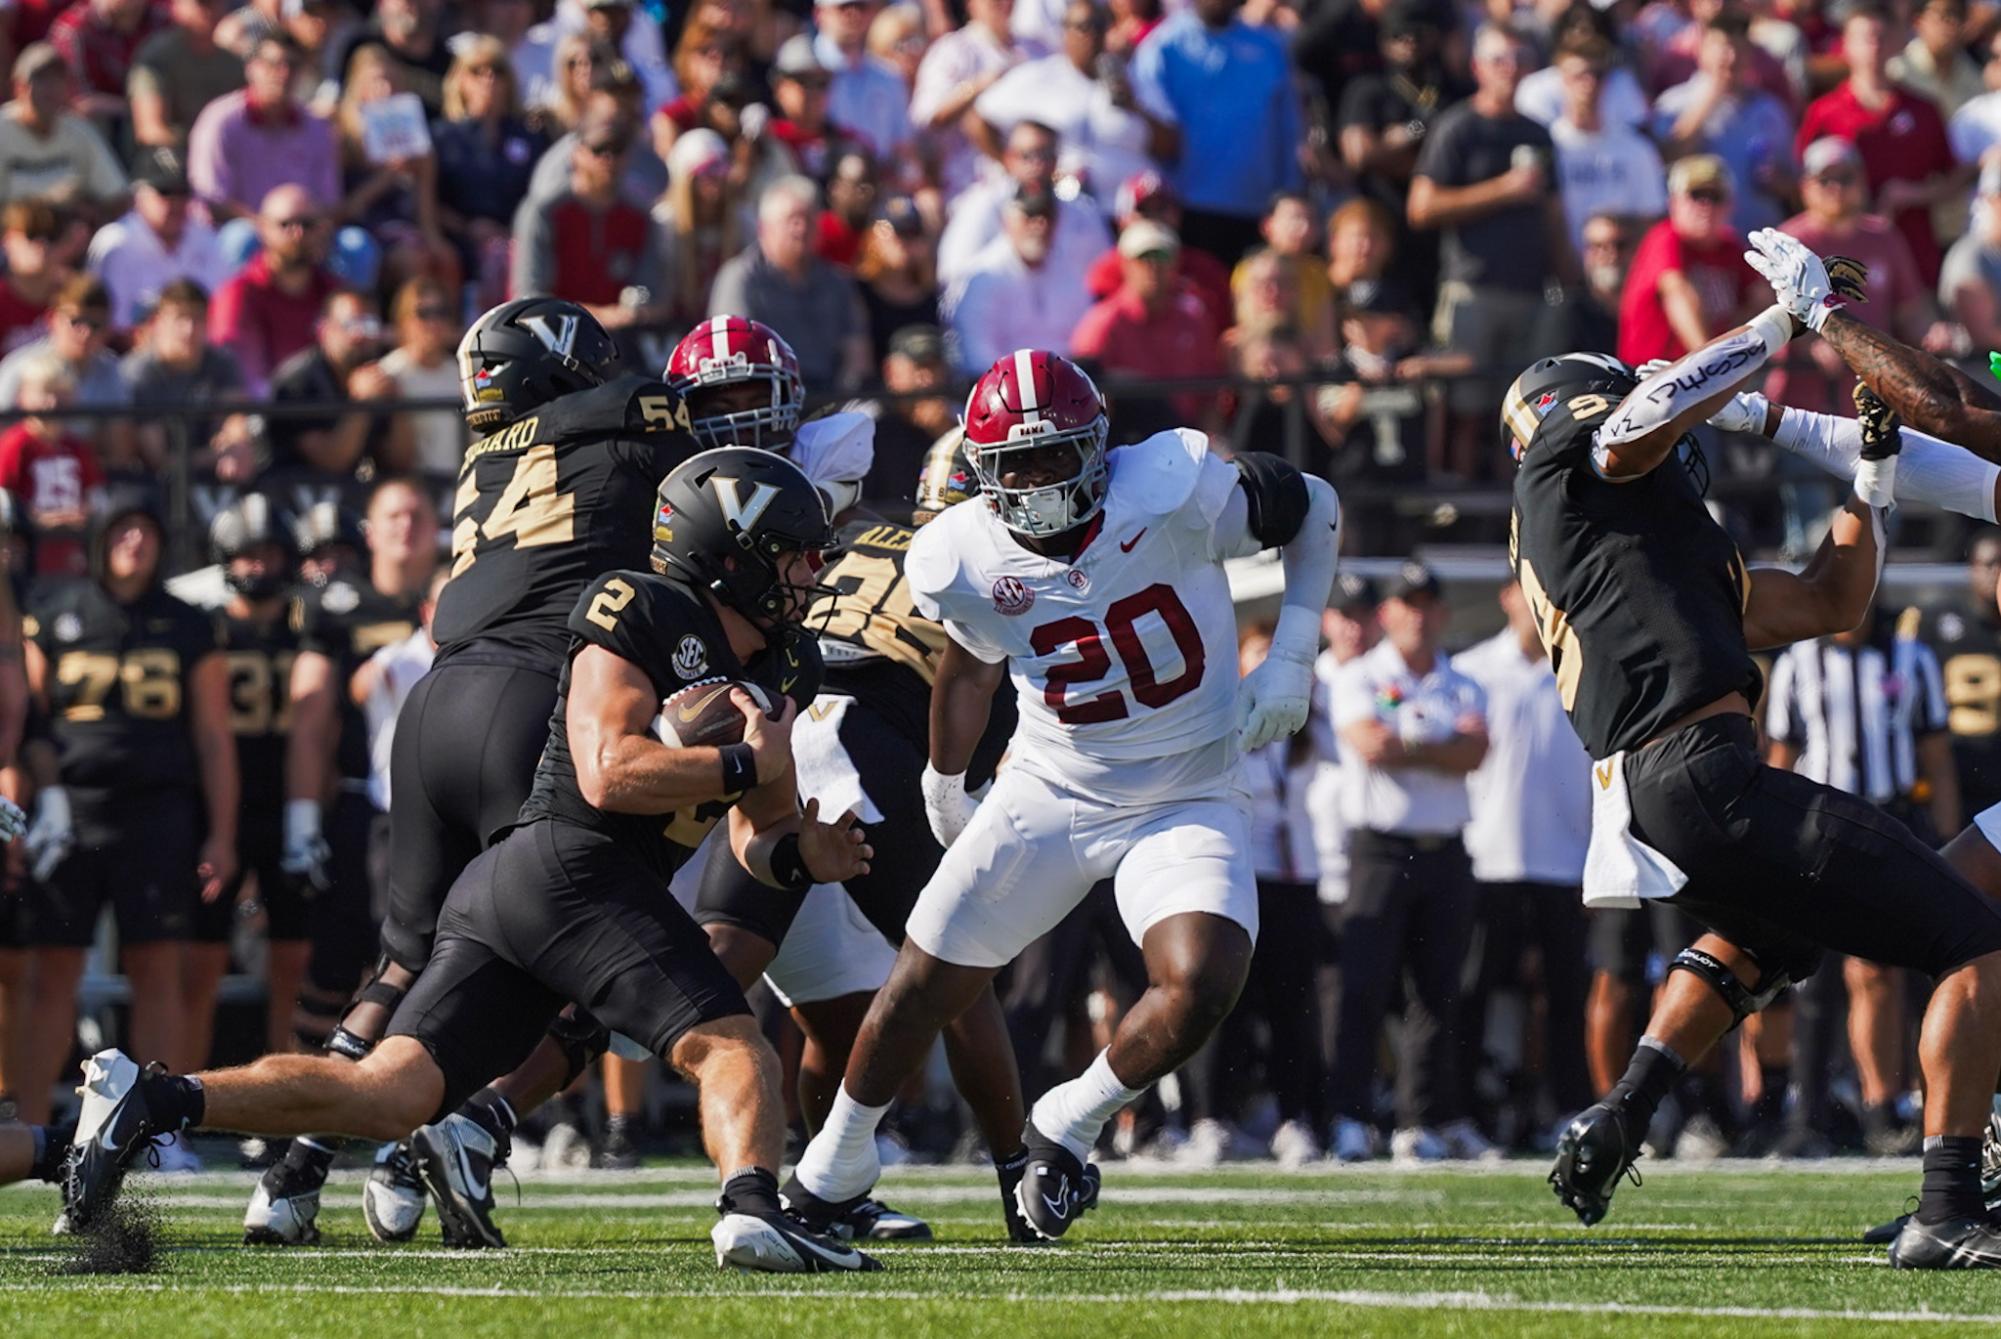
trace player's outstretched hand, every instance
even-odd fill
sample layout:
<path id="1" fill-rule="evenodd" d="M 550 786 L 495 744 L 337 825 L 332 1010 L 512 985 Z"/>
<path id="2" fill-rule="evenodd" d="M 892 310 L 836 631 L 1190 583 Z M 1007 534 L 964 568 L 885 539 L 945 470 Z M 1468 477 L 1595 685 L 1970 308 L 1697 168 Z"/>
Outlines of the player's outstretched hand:
<path id="1" fill-rule="evenodd" d="M 1830 312 L 1843 305 L 1843 298 L 1837 293 L 1820 258 L 1796 238 L 1769 228 L 1751 233 L 1745 262 L 1771 284 L 1778 303 L 1800 324 L 1814 331 L 1820 330 Z"/>
<path id="2" fill-rule="evenodd" d="M 800 857 L 817 883 L 836 883 L 868 873 L 873 853 L 854 809 L 849 809 L 831 824 L 818 821 L 818 800 L 808 799 L 799 822 Z"/>
<path id="3" fill-rule="evenodd" d="M 1312 663 L 1274 651 L 1241 681 L 1238 693 L 1238 724 L 1241 747 L 1248 751 L 1297 732 L 1307 721 L 1312 687 Z"/>
<path id="4" fill-rule="evenodd" d="M 26 831 L 28 824 L 27 813 L 12 800 L 0 796 L 0 843 L 11 843 Z"/>
<path id="5" fill-rule="evenodd" d="M 1882 461 L 1901 452 L 1901 419 L 1889 405 L 1865 385 L 1858 382 L 1852 393 L 1861 430 L 1861 459 Z"/>
<path id="6" fill-rule="evenodd" d="M 964 772 L 949 775 L 937 772 L 928 761 L 920 781 L 928 821 L 934 836 L 941 846 L 949 848 L 970 821 L 978 806 L 978 801 L 967 792 Z"/>
<path id="7" fill-rule="evenodd" d="M 797 712 L 796 703 L 788 696 L 781 699 L 779 715 L 775 718 L 767 716 L 756 700 L 741 688 L 732 688 L 731 701 L 745 716 L 745 728 L 742 742 L 750 746 L 754 757 L 757 782 L 762 785 L 782 775 L 791 762 L 790 737 Z"/>

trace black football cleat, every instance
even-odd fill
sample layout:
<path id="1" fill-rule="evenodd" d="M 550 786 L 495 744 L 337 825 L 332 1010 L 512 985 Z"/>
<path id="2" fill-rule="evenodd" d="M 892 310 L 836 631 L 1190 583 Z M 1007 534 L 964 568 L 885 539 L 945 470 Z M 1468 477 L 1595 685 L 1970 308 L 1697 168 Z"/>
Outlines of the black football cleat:
<path id="1" fill-rule="evenodd" d="M 1886 1245 L 1895 1242 L 1905 1226 L 1914 1216 L 1910 1213 L 1905 1213 L 1889 1221 L 1870 1228 L 1862 1234 L 1861 1241 L 1869 1245 Z"/>
<path id="2" fill-rule="evenodd" d="M 137 1156 L 152 1149 L 156 1138 L 170 1132 L 157 1122 L 147 1103 L 136 1066 L 121 1054 L 107 1051 L 86 1061 L 85 1109 L 62 1167 L 63 1219 L 70 1231 L 87 1231 L 115 1201 L 127 1170 Z"/>
<path id="3" fill-rule="evenodd" d="M 1030 1226 L 1023 1215 L 1018 1199 L 1018 1189 L 1027 1168 L 1029 1155 L 1024 1149 L 1005 1162 L 994 1164 L 999 1183 L 1005 1225 L 1009 1240 L 1012 1244 L 1038 1246 L 1047 1244 L 1045 1239 Z"/>
<path id="4" fill-rule="evenodd" d="M 832 1228 L 832 1235 L 844 1240 L 890 1240 L 927 1241 L 933 1238 L 933 1231 L 927 1222 L 913 1215 L 896 1210 L 871 1197 L 862 1200 L 846 1213 Z"/>
<path id="5" fill-rule="evenodd" d="M 1102 1177 L 1095 1165 L 1087 1165 L 1059 1142 L 1044 1135 L 1030 1122 L 1023 1131 L 1026 1161 L 1014 1190 L 1016 1205 L 1028 1228 L 1043 1240 L 1054 1241 L 1062 1237 L 1082 1214 L 1096 1206 Z"/>
<path id="6" fill-rule="evenodd" d="M 492 1217 L 494 1206 L 491 1184 L 494 1171 L 504 1165 L 508 1150 L 475 1122 L 456 1112 L 441 1121 L 416 1130 L 408 1140 L 422 1184 L 436 1203 L 445 1246 L 463 1248 L 504 1248 L 507 1241 Z"/>
<path id="7" fill-rule="evenodd" d="M 1642 1181 L 1635 1165 L 1639 1152 L 1637 1143 L 1629 1144 L 1624 1126 L 1612 1107 L 1600 1102 L 1585 1110 L 1570 1122 L 1558 1140 L 1557 1159 L 1547 1180 L 1562 1203 L 1576 1214 L 1583 1226 L 1593 1226 L 1604 1218 L 1618 1183 L 1623 1176 L 1638 1186 Z"/>
<path id="8" fill-rule="evenodd" d="M 780 1190 L 780 1201 L 787 1212 L 813 1233 L 836 1235 L 844 1224 L 865 1205 L 871 1202 L 868 1192 L 844 1200 L 825 1200 L 807 1190 L 794 1173 Z"/>
<path id="9" fill-rule="evenodd" d="M 797 1210 L 759 1211 L 739 1207 L 726 1192 L 716 1201 L 720 1219 L 710 1233 L 718 1266 L 746 1271 L 784 1273 L 873 1272 L 882 1269 L 879 1262 L 838 1238 L 832 1231 L 812 1225 Z M 795 1195 L 824 1213 L 829 1205 L 798 1186 L 795 1177 L 781 1197 L 788 1199 Z M 852 1213 L 865 1197 L 843 1202 L 842 1213 Z"/>
<path id="10" fill-rule="evenodd" d="M 1954 1269 L 2001 1268 L 2001 1229 L 1983 1217 L 1965 1217 L 1927 1225 L 1913 1216 L 1897 1235 L 1889 1250 L 1890 1265 L 1903 1269 Z"/>
<path id="11" fill-rule="evenodd" d="M 314 1245 L 321 1239 L 316 1223 L 326 1172 L 314 1167 L 299 1167 L 282 1160 L 263 1171 L 244 1217 L 244 1243 L 251 1245 Z"/>

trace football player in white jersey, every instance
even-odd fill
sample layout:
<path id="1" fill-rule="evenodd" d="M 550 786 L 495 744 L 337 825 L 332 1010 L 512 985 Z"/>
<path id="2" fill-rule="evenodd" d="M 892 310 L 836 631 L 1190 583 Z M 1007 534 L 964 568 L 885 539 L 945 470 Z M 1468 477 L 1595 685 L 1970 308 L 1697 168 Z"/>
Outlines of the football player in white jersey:
<path id="1" fill-rule="evenodd" d="M 1039 1237 L 1056 1239 L 1097 1199 L 1097 1171 L 1086 1162 L 1107 1119 L 1192 1055 L 1231 1008 L 1244 981 L 1257 928 L 1257 900 L 1238 765 L 1242 752 L 1299 729 L 1305 723 L 1322 613 L 1334 578 L 1341 515 L 1333 487 L 1260 452 L 1223 461 L 1194 430 L 1178 429 L 1108 453 L 1106 405 L 1091 379 L 1066 358 L 1024 349 L 997 361 L 970 393 L 964 435 L 982 490 L 917 532 L 905 568 L 917 607 L 950 635 L 934 678 L 925 807 L 946 855 L 908 919 L 906 940 L 862 1027 L 828 1120 L 803 1154 L 785 1198 L 808 1221 L 831 1222 L 876 1183 L 875 1126 L 944 1025 L 977 999 L 997 970 L 1061 920 L 1099 878 L 1113 878 L 1119 909 L 1145 960 L 1150 986 L 1088 1070 L 1035 1102 L 1022 1136 L 1029 1156 L 1004 1190 Z M 1222 561 L 1272 547 L 1281 548 L 1287 589 L 1269 660 L 1245 680 L 1236 673 L 1236 622 Z M 963 776 L 1002 679 L 1012 674 L 1021 712 L 1008 763 L 982 802 L 966 795 Z"/>

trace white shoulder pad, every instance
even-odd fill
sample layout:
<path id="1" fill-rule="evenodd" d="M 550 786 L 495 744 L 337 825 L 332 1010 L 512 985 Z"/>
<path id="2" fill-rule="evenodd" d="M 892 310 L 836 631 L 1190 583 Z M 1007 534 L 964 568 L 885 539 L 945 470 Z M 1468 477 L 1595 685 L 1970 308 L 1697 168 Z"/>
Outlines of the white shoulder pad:
<path id="1" fill-rule="evenodd" d="M 979 607 L 969 599 L 974 592 L 966 561 L 970 544 L 978 539 L 976 527 L 986 506 L 983 499 L 974 497 L 953 505 L 916 531 L 905 557 L 904 576 L 915 606 L 923 616 L 934 621 L 962 618 L 968 607 Z"/>
<path id="2" fill-rule="evenodd" d="M 787 456 L 817 485 L 860 481 L 869 473 L 873 463 L 875 420 L 868 415 L 851 410 L 800 423 Z"/>
<path id="3" fill-rule="evenodd" d="M 1206 435 L 1193 429 L 1176 428 L 1110 452 L 1110 487 L 1122 506 L 1137 516 L 1173 517 L 1193 502 L 1202 524 L 1213 524 L 1237 479 L 1236 469 L 1211 453 Z"/>

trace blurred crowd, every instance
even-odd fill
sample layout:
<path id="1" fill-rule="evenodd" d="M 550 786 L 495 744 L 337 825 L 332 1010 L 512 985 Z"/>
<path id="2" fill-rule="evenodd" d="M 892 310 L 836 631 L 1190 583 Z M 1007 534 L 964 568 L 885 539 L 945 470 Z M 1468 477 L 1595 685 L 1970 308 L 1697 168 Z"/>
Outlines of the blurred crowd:
<path id="1" fill-rule="evenodd" d="M 13 87 L 0 118 L 0 487 L 18 584 L 89 576 L 93 517 L 125 480 L 167 478 L 173 504 L 154 564 L 206 560 L 209 519 L 244 495 L 305 519 L 287 574 L 322 603 L 330 580 L 397 603 L 401 674 L 424 650 L 419 612 L 465 439 L 453 351 L 471 316 L 505 297 L 545 293 L 586 304 L 644 369 L 711 312 L 761 319 L 791 341 L 816 401 L 853 403 L 877 421 L 869 501 L 895 515 L 969 378 L 1020 345 L 1069 352 L 1113 391 L 1115 443 L 1187 423 L 1231 447 L 1276 449 L 1341 486 L 1351 552 L 1393 557 L 1432 537 L 1498 538 L 1506 473 L 1492 435 L 1500 388 L 1533 355 L 1595 348 L 1638 362 L 1692 349 L 1770 301 L 1741 258 L 1745 231 L 1774 226 L 1870 265 L 1869 321 L 1972 368 L 2001 332 L 2001 4 L 1947 0 L 1037 0 L 377 0 L 16 0 L 0 6 L 0 62 Z M 1409 1157 L 1531 1146 L 1611 1079 L 1676 928 L 1669 917 L 1587 921 L 1566 888 L 1576 797 L 1544 785 L 1561 742 L 1518 600 L 1502 595 L 1511 630 L 1447 676 L 1439 591 L 1419 580 L 1382 593 L 1351 587 L 1328 621 L 1330 667 L 1393 644 L 1408 684 L 1329 686 L 1316 729 L 1265 761 L 1269 949 L 1229 1040 L 1121 1127 L 1120 1140 L 1201 1160 L 1246 1149 L 1372 1157 L 1384 1140 Z M 1902 981 L 1840 970 L 1795 1028 L 1768 1022 L 1669 1109 L 1717 1147 L 1818 1151 L 1827 1137 L 1889 1150 L 1905 1141 Z M 1974 800 L 1936 785 L 1945 738 L 1961 762 L 2001 725 L 1993 560 L 1964 606 L 1922 621 L 1948 705 L 1896 800 L 1949 836 Z M 1027 1067 L 1047 1044 L 1089 1052 L 1131 980 L 1120 937 L 1091 903 L 1009 987 Z M 280 970 L 269 1013 L 230 1053 L 290 1043 L 298 994 L 337 1001 L 365 910 L 316 985 L 299 951 L 264 955 L 253 879 L 227 957 L 204 956 L 178 1047 L 198 1062 L 224 966 Z M 1751 546 L 1804 554 L 1835 494 L 1768 451 L 1725 440 L 1710 452 L 1717 492 Z M 360 762 L 339 772 L 366 798 L 371 695 L 392 681 L 356 642 L 311 646 Z M 28 1017 L 56 996 L 0 935 L 0 1089 L 20 1089 Z M 1839 409 L 1851 384 L 1842 362 L 1811 336 L 1789 347 L 1764 389 L 1788 405 Z M 1401 746 L 1396 719 L 1465 764 L 1433 786 L 1366 781 Z M 1349 884 L 1346 830 L 1440 877 Z M 913 1101 L 900 1137 L 929 1153 L 949 1150 L 957 1124 L 944 1101 Z M 333 838 L 366 907 L 373 798 Z M 1775 758 L 1805 767 L 1815 755 L 1795 695 L 1771 721 Z M 1492 780 L 1503 757 L 1548 769 Z"/>

